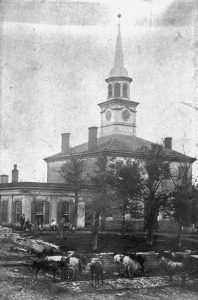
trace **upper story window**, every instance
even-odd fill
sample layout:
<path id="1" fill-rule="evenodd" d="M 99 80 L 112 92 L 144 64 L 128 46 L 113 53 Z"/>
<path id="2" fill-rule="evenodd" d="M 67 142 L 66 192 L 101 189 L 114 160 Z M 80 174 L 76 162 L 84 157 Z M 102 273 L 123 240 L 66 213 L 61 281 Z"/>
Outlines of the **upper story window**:
<path id="1" fill-rule="evenodd" d="M 115 83 L 114 88 L 114 96 L 116 97 L 120 97 L 120 84 L 119 83 Z"/>
<path id="2" fill-rule="evenodd" d="M 128 87 L 127 83 L 124 83 L 123 86 L 123 97 L 126 98 L 128 97 Z"/>
<path id="3" fill-rule="evenodd" d="M 113 88 L 112 84 L 109 84 L 108 87 L 108 98 L 111 98 L 112 96 L 112 92 Z"/>

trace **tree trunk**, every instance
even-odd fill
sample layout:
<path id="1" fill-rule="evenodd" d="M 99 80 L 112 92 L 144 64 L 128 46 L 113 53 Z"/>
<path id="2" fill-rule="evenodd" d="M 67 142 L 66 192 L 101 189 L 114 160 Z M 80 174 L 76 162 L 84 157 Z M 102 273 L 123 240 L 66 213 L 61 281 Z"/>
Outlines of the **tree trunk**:
<path id="1" fill-rule="evenodd" d="M 143 232 L 146 232 L 148 229 L 148 215 L 147 202 L 148 201 L 144 200 L 144 221 Z"/>
<path id="2" fill-rule="evenodd" d="M 181 248 L 182 246 L 182 226 L 181 221 L 179 221 L 178 236 L 177 237 L 178 243 L 178 247 Z"/>
<path id="3" fill-rule="evenodd" d="M 101 224 L 100 229 L 102 233 L 105 229 L 106 214 L 106 212 L 104 209 L 101 216 Z"/>
<path id="4" fill-rule="evenodd" d="M 125 233 L 125 213 L 123 213 L 122 218 L 122 222 L 121 233 L 122 238 L 123 237 Z"/>
<path id="5" fill-rule="evenodd" d="M 148 239 L 147 243 L 152 246 L 154 245 L 154 233 L 153 235 L 154 228 L 152 227 L 150 227 L 148 231 Z"/>
<path id="6" fill-rule="evenodd" d="M 97 211 L 94 215 L 93 225 L 92 234 L 92 249 L 95 253 L 98 249 L 98 240 L 99 224 L 99 214 Z"/>
<path id="7" fill-rule="evenodd" d="M 147 243 L 150 245 L 154 245 L 154 236 L 155 220 L 155 216 L 153 212 L 151 212 L 148 216 L 148 236 Z"/>
<path id="8" fill-rule="evenodd" d="M 147 215 L 144 215 L 144 219 L 143 232 L 146 232 L 148 228 L 147 223 Z"/>
<path id="9" fill-rule="evenodd" d="M 73 226 L 75 230 L 77 229 L 78 215 L 78 206 L 79 200 L 78 191 L 75 191 L 75 200 L 74 215 Z"/>

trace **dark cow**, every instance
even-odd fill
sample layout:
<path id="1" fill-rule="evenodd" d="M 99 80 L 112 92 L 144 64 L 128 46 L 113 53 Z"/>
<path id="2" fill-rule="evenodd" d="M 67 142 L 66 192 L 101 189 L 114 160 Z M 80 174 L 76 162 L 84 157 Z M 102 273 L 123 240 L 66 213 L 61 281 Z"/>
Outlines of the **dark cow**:
<path id="1" fill-rule="evenodd" d="M 49 272 L 53 274 L 53 278 L 55 282 L 55 280 L 56 274 L 58 270 L 62 267 L 63 267 L 63 263 L 62 262 L 60 263 L 53 261 L 49 261 L 46 259 L 37 259 L 36 261 L 35 259 L 31 266 L 32 268 L 36 270 L 35 273 L 36 278 L 38 278 L 38 273 L 41 269 L 43 272 L 43 274 L 47 272 Z"/>
<path id="2" fill-rule="evenodd" d="M 95 285 L 98 284 L 99 284 L 100 279 L 103 286 L 104 278 L 104 268 L 102 262 L 97 260 L 98 261 L 92 261 L 92 262 L 88 264 L 89 270 L 90 268 L 91 278 L 92 286 L 94 285 L 94 281 L 95 281 Z"/>

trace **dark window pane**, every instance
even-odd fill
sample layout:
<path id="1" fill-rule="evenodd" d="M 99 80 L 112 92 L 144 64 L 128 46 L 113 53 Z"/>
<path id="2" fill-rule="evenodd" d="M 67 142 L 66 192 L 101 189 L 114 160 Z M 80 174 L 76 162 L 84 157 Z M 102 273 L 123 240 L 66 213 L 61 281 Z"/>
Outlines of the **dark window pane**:
<path id="1" fill-rule="evenodd" d="M 109 98 L 112 97 L 112 86 L 113 85 L 109 84 L 108 89 L 108 96 Z"/>
<path id="2" fill-rule="evenodd" d="M 128 86 L 125 82 L 123 85 L 123 97 L 126 98 L 128 97 Z"/>
<path id="3" fill-rule="evenodd" d="M 119 83 L 115 83 L 114 90 L 114 96 L 116 97 L 120 97 L 120 84 Z"/>

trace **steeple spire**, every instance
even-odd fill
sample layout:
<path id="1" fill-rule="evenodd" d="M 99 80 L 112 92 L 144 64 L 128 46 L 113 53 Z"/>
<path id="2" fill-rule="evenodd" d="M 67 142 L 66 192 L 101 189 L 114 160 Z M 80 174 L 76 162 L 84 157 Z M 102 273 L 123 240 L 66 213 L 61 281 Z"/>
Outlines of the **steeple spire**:
<path id="1" fill-rule="evenodd" d="M 99 104 L 101 111 L 101 118 L 100 135 L 103 136 L 114 134 L 136 135 L 136 108 L 139 103 L 134 101 L 130 100 L 130 83 L 132 82 L 132 78 L 128 76 L 128 73 L 124 66 L 123 50 L 122 45 L 121 33 L 120 29 L 120 25 L 118 22 L 118 34 L 117 36 L 116 47 L 114 65 L 110 73 L 109 77 L 105 80 L 107 84 L 107 100 Z M 118 13 L 118 17 L 120 20 L 121 15 Z"/>
<path id="2" fill-rule="evenodd" d="M 120 25 L 120 21 L 118 24 L 118 32 L 116 44 L 116 49 L 115 54 L 114 65 L 110 73 L 110 77 L 125 76 L 127 77 L 128 76 L 128 72 L 127 71 L 124 67 L 124 60 L 122 44 L 121 34 Z M 121 18 L 121 14 L 119 14 L 117 15 L 119 19 Z"/>

